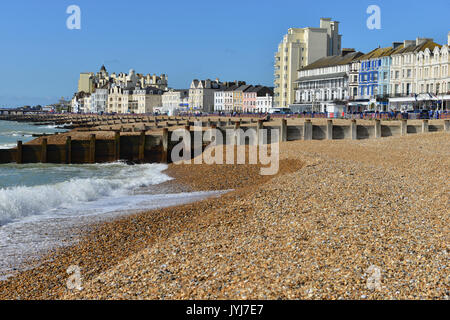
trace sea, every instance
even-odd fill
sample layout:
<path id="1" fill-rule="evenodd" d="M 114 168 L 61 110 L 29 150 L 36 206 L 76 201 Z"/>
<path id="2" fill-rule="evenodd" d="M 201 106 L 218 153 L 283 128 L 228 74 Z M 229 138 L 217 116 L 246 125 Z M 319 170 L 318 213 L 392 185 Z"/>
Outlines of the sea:
<path id="1" fill-rule="evenodd" d="M 36 164 L 0 164 L 0 280 L 4 280 L 18 272 L 35 266 L 30 261 L 36 261 L 54 248 L 77 244 L 82 234 L 74 234 L 72 230 L 81 230 L 89 225 L 146 210 L 160 208 L 189 203 L 220 195 L 222 191 L 200 192 L 188 192 L 178 193 L 160 185 L 165 182 L 174 179 L 163 172 L 168 168 L 166 164 L 152 164 L 128 165 L 123 162 L 77 165 Z M 10 148 L 15 146 L 18 140 L 25 142 L 33 139 L 33 134 L 44 133 L 65 132 L 56 126 L 37 126 L 33 124 L 4 121 L 0 121 L 0 148 Z"/>

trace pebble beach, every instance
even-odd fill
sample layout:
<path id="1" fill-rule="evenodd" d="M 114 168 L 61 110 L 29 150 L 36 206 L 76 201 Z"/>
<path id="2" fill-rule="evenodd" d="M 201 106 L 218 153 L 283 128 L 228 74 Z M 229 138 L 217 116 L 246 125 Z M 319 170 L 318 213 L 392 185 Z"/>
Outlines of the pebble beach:
<path id="1" fill-rule="evenodd" d="M 274 176 L 259 176 L 259 165 L 170 165 L 166 173 L 176 179 L 167 183 L 182 191 L 233 190 L 221 196 L 190 204 L 141 213 L 92 226 L 80 242 L 71 247 L 58 249 L 42 259 L 38 266 L 0 283 L 0 298 L 7 299 L 286 299 L 448 299 L 450 292 L 449 262 L 450 188 L 450 141 L 448 133 L 441 132 L 370 140 L 297 141 L 281 143 L 280 148 L 280 172 Z M 72 265 L 80 266 L 82 278 L 82 291 L 67 289 L 67 268 Z M 377 270 L 377 285 L 373 287 L 373 270 Z"/>

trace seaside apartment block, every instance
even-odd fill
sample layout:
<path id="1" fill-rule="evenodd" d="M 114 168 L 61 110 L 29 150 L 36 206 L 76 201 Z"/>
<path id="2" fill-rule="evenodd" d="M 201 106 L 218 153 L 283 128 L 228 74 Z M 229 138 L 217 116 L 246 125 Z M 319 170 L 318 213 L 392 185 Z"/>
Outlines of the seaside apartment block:
<path id="1" fill-rule="evenodd" d="M 279 45 L 277 53 L 275 54 L 274 75 L 274 107 L 287 107 L 295 101 L 295 80 L 297 80 L 297 73 L 300 68 L 308 65 L 316 61 L 321 58 L 328 56 L 339 55 L 341 51 L 341 35 L 339 35 L 339 22 L 333 21 L 329 18 L 322 18 L 320 21 L 320 28 L 314 28 L 310 27 L 304 28 L 290 28 Z"/>

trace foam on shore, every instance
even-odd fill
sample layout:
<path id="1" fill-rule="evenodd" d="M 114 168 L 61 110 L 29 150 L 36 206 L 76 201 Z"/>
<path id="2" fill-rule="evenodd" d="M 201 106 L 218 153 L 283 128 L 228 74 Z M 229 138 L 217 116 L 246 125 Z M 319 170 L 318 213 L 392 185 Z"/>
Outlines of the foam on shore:
<path id="1" fill-rule="evenodd" d="M 119 216 L 154 209 L 194 202 L 213 196 L 221 194 L 221 192 L 202 192 L 165 194 L 166 190 L 159 191 L 159 184 L 173 179 L 162 172 L 168 168 L 163 164 L 146 164 L 129 166 L 124 163 L 119 163 L 72 166 L 46 165 L 39 164 L 19 167 L 14 165 L 4 166 L 0 172 L 0 179 L 7 183 L 8 168 L 14 171 L 21 171 L 18 177 L 23 177 L 28 185 L 15 185 L 5 188 L 0 188 L 0 257 L 0 280 L 11 276 L 16 269 L 21 270 L 30 266 L 25 263 L 31 258 L 38 258 L 53 248 L 73 243 L 77 236 L 70 231 L 74 227 L 78 229 Z M 151 194 L 145 192 L 149 186 L 154 186 Z M 66 179 L 70 174 L 78 176 L 76 178 Z M 33 185 L 34 182 L 42 184 Z"/>

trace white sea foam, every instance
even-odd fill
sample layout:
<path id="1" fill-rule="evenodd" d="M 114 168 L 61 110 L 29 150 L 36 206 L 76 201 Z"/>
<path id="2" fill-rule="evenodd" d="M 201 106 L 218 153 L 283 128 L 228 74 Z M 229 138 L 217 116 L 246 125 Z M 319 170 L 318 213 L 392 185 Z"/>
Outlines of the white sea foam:
<path id="1" fill-rule="evenodd" d="M 123 163 L 110 163 L 106 164 L 64 166 L 43 164 L 27 165 L 6 165 L 0 168 L 0 184 L 12 186 L 0 188 L 0 281 L 8 278 L 17 272 L 34 266 L 30 260 L 39 259 L 51 249 L 62 246 L 75 244 L 82 233 L 75 232 L 91 224 L 142 211 L 188 203 L 219 195 L 227 191 L 218 191 L 172 194 L 163 194 L 164 190 L 157 185 L 172 178 L 162 173 L 168 166 L 163 164 L 148 164 L 129 166 Z M 15 179 L 28 185 L 19 186 Z M 36 181 L 42 184 L 35 185 Z M 77 177 L 71 179 L 66 177 Z M 5 179 L 9 175 L 9 180 Z"/>
<path id="2" fill-rule="evenodd" d="M 16 146 L 18 144 L 12 143 L 6 143 L 4 144 L 0 144 L 0 149 L 10 149 Z"/>
<path id="3" fill-rule="evenodd" d="M 80 234 L 74 234 L 72 230 L 78 230 L 84 226 L 108 220 L 116 217 L 141 211 L 178 205 L 198 201 L 209 197 L 222 195 L 225 191 L 211 191 L 207 192 L 183 193 L 177 194 L 142 194 L 104 198 L 66 210 L 64 214 L 59 213 L 54 215 L 42 216 L 38 219 L 31 217 L 25 218 L 18 222 L 10 223 L 0 228 L 0 274 L 0 281 L 5 280 L 19 271 L 30 268 L 37 265 L 31 263 L 30 259 L 38 259 L 52 248 L 75 244 L 79 239 Z"/>
<path id="4" fill-rule="evenodd" d="M 2 132 L 3 137 L 4 136 L 21 137 L 32 137 L 34 133 L 35 132 L 23 131 L 9 131 L 7 132 Z"/>
<path id="5" fill-rule="evenodd" d="M 126 166 L 124 163 L 118 170 L 108 177 L 95 178 L 73 179 L 59 183 L 53 184 L 33 186 L 19 186 L 0 189 L 0 226 L 13 221 L 17 221 L 26 217 L 47 214 L 57 211 L 63 212 L 65 209 L 77 206 L 104 198 L 118 197 L 127 195 L 135 189 L 161 183 L 172 179 L 161 172 L 166 169 L 166 165 L 158 164 L 148 164 L 132 166 Z M 95 165 L 98 166 L 109 166 L 118 164 Z"/>

